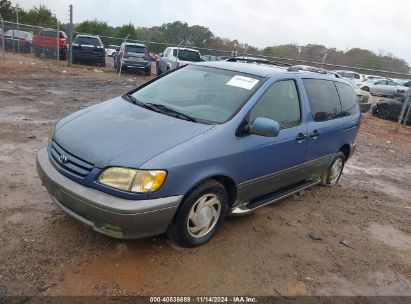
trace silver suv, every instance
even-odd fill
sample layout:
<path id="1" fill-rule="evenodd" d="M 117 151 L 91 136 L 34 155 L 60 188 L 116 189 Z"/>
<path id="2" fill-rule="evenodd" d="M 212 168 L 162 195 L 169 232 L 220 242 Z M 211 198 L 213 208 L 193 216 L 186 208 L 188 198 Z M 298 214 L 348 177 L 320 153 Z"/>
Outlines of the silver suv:
<path id="1" fill-rule="evenodd" d="M 151 63 L 150 54 L 148 50 L 144 44 L 123 42 L 120 47 L 118 52 L 115 53 L 114 60 L 114 68 L 119 72 L 121 67 L 121 71 L 128 70 L 139 70 L 144 72 L 146 76 L 151 76 Z"/>
<path id="2" fill-rule="evenodd" d="M 159 75 L 183 65 L 188 64 L 191 62 L 199 62 L 204 61 L 199 51 L 193 49 L 185 48 L 171 47 L 167 47 L 164 51 L 160 56 L 157 62 L 156 67 L 157 75 Z"/>

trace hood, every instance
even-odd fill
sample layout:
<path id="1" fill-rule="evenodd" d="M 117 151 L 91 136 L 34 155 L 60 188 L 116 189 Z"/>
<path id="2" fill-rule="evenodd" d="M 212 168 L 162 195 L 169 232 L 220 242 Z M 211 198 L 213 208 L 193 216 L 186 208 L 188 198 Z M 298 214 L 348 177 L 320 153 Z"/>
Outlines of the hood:
<path id="1" fill-rule="evenodd" d="M 201 124 L 183 120 L 151 111 L 126 101 L 119 97 L 109 101 L 72 114 L 61 120 L 57 123 L 53 139 L 66 151 L 100 168 L 108 166 L 123 166 L 137 168 L 150 159 L 177 145 L 205 132 L 214 126 Z"/>

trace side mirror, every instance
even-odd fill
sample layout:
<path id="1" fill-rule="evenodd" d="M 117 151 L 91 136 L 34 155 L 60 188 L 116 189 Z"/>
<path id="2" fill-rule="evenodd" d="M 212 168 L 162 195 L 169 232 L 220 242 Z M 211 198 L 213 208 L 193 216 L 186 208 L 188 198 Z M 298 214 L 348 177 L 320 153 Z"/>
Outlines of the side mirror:
<path id="1" fill-rule="evenodd" d="M 280 131 L 280 127 L 279 123 L 273 120 L 261 117 L 257 117 L 252 123 L 249 128 L 249 133 L 261 136 L 268 137 L 277 137 Z"/>

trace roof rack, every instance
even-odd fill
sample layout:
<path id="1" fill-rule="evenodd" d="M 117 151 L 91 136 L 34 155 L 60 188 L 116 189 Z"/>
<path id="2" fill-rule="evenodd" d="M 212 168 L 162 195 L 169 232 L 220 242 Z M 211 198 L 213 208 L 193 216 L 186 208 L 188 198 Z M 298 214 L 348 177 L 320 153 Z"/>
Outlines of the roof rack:
<path id="1" fill-rule="evenodd" d="M 326 75 L 332 75 L 337 78 L 341 78 L 340 75 L 337 74 L 333 72 L 323 69 L 311 66 L 303 65 L 293 65 L 295 66 L 290 66 L 287 70 L 291 72 L 307 71 L 310 72 Z"/>
<path id="2" fill-rule="evenodd" d="M 236 62 L 253 63 L 262 64 L 273 65 L 283 67 L 289 67 L 292 65 L 285 63 L 272 61 L 266 60 L 268 59 L 251 57 L 237 56 L 239 57 L 233 57 L 226 59 L 226 61 L 231 62 Z"/>

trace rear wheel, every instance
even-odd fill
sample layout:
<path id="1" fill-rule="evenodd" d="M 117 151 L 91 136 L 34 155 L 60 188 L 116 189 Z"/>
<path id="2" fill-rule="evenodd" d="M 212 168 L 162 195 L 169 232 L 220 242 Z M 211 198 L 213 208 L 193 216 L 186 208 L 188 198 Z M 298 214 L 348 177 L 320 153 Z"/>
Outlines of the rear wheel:
<path id="1" fill-rule="evenodd" d="M 330 187 L 335 186 L 338 182 L 341 176 L 344 167 L 345 161 L 345 157 L 344 153 L 341 152 L 337 152 L 332 159 L 331 164 L 327 170 L 323 175 L 321 181 L 322 185 Z"/>
<path id="2" fill-rule="evenodd" d="M 385 104 L 381 104 L 378 108 L 377 112 L 377 116 L 383 119 L 390 119 L 391 117 L 391 109 L 389 105 Z"/>
<path id="3" fill-rule="evenodd" d="M 228 204 L 227 193 L 225 189 L 221 184 L 214 180 L 209 180 L 202 183 L 189 194 L 182 202 L 181 208 L 177 212 L 168 230 L 169 237 L 173 239 L 182 246 L 187 247 L 195 247 L 206 243 L 214 236 L 224 221 L 228 208 Z"/>

